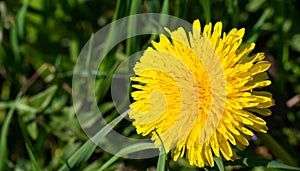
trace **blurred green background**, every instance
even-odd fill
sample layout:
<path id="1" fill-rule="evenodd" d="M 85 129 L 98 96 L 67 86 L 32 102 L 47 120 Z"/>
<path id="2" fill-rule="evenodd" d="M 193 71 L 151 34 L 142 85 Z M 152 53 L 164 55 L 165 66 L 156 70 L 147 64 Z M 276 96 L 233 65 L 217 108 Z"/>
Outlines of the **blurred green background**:
<path id="1" fill-rule="evenodd" d="M 299 166 L 300 154 L 300 117 L 299 98 L 295 95 L 300 94 L 300 1 L 294 0 L 246 0 L 242 1 L 234 0 L 197 0 L 193 1 L 183 0 L 136 0 L 130 1 L 100 0 L 8 0 L 0 2 L 0 124 L 1 128 L 0 151 L 0 170 L 117 170 L 155 170 L 158 163 L 158 158 L 139 160 L 129 160 L 116 158 L 90 143 L 80 126 L 76 118 L 72 103 L 72 78 L 73 68 L 81 49 L 89 39 L 91 35 L 114 20 L 133 14 L 150 12 L 169 14 L 191 22 L 195 19 L 199 19 L 203 23 L 222 21 L 224 26 L 223 31 L 227 32 L 233 27 L 246 29 L 244 42 L 256 42 L 255 52 L 265 52 L 268 60 L 273 64 L 269 72 L 273 84 L 266 89 L 272 92 L 276 102 L 276 106 L 272 107 L 273 115 L 264 119 L 268 122 L 270 136 L 260 135 L 252 141 L 250 147 L 243 152 L 237 151 L 239 158 L 236 162 L 224 162 L 226 170 L 276 170 L 276 168 L 296 169 L 280 163 L 284 163 L 293 166 Z M 119 115 L 114 108 L 110 95 L 110 75 L 114 72 L 117 66 L 128 56 L 137 51 L 144 50 L 151 38 L 137 37 L 123 42 L 109 53 L 101 70 L 106 76 L 98 77 L 96 82 L 98 89 L 96 95 L 101 109 L 105 118 L 109 121 Z M 183 159 L 176 162 L 169 160 L 166 165 L 171 170 L 204 170 L 190 165 Z M 136 136 L 134 128 L 127 122 L 121 122 L 115 129 L 126 136 Z M 205 169 L 218 171 L 218 167 Z"/>

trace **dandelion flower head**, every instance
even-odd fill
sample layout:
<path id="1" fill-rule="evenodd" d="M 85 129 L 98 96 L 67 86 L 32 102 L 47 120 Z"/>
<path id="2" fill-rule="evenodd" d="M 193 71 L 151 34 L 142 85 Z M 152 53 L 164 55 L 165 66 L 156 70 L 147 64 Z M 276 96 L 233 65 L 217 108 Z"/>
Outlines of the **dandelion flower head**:
<path id="1" fill-rule="evenodd" d="M 202 33 L 199 20 L 194 20 L 192 31 L 188 33 L 181 27 L 174 31 L 167 30 L 169 37 L 161 33 L 159 42 L 152 42 L 153 47 L 148 47 L 140 59 L 135 65 L 134 70 L 136 76 L 131 78 L 135 83 L 131 86 L 136 89 L 131 94 L 134 101 L 130 106 L 131 110 L 129 114 L 138 133 L 145 136 L 149 134 L 156 145 L 160 147 L 162 141 L 167 153 L 171 151 L 174 161 L 185 156 L 190 164 L 200 167 L 209 166 L 214 167 L 214 156 L 222 156 L 227 160 L 234 160 L 235 154 L 232 148 L 234 146 L 241 150 L 248 146 L 250 137 L 254 135 L 253 131 L 266 133 L 268 128 L 265 121 L 258 116 L 268 116 L 272 112 L 267 108 L 274 105 L 271 93 L 257 89 L 271 84 L 266 71 L 270 67 L 270 63 L 264 60 L 264 53 L 258 53 L 251 56 L 250 52 L 256 47 L 254 43 L 246 44 L 241 47 L 242 39 L 246 29 L 233 29 L 227 33 L 222 33 L 222 22 L 217 22 L 213 27 L 211 23 L 205 25 Z"/>

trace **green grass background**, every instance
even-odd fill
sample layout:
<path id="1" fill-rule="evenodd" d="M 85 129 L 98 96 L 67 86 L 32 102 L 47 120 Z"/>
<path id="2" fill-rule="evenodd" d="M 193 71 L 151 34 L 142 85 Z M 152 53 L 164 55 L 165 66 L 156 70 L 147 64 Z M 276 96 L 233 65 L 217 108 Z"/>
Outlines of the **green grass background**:
<path id="1" fill-rule="evenodd" d="M 193 1 L 183 0 L 131 0 L 15 0 L 0 1 L 0 124 L 1 128 L 0 151 L 0 170 L 105 170 L 142 170 L 160 168 L 157 170 L 216 170 L 220 169 L 259 170 L 298 169 L 300 156 L 300 109 L 298 105 L 287 107 L 286 102 L 300 92 L 300 0 L 198 0 Z M 197 168 L 188 165 L 185 159 L 174 162 L 166 154 L 156 158 L 141 160 L 129 160 L 117 158 L 95 146 L 85 135 L 76 118 L 72 103 L 71 89 L 73 68 L 80 51 L 91 35 L 110 22 L 129 15 L 145 12 L 170 14 L 191 22 L 195 19 L 200 19 L 201 23 L 222 21 L 224 26 L 223 31 L 228 31 L 232 28 L 246 28 L 244 42 L 256 42 L 255 52 L 265 52 L 273 65 L 269 72 L 273 84 L 266 89 L 272 92 L 276 101 L 276 106 L 272 107 L 273 115 L 266 118 L 269 128 L 269 135 L 257 134 L 258 138 L 244 151 L 237 151 L 239 159 L 234 162 L 224 162 L 219 158 L 215 159 L 217 167 L 211 168 Z M 97 77 L 96 83 L 98 87 L 96 97 L 104 116 L 116 130 L 127 136 L 136 136 L 133 127 L 127 122 L 121 122 L 110 98 L 110 81 L 106 75 L 111 75 L 119 64 L 131 54 L 144 49 L 148 44 L 148 39 L 137 37 L 123 42 L 110 52 L 101 68 L 101 72 L 104 76 Z M 142 144 L 137 144 L 121 152 L 128 153 L 146 148 L 152 148 Z"/>

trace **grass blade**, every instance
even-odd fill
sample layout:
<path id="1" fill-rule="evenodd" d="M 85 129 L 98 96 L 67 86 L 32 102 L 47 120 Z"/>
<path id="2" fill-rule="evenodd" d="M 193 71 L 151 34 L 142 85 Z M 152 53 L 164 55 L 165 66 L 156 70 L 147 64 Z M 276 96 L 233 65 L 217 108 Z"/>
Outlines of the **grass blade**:
<path id="1" fill-rule="evenodd" d="M 271 17 L 273 12 L 271 8 L 268 8 L 264 10 L 264 11 L 257 22 L 255 24 L 253 27 L 249 37 L 246 42 L 251 43 L 257 41 L 258 37 L 259 37 L 260 31 L 259 31 L 268 18 Z"/>
<path id="2" fill-rule="evenodd" d="M 13 62 L 15 62 L 16 68 L 21 68 L 20 65 L 21 67 L 21 62 L 19 61 L 21 61 L 20 57 L 21 53 L 20 55 L 19 43 L 18 39 L 17 30 L 16 26 L 13 26 L 10 31 L 10 36 L 11 48 L 15 58 Z"/>
<path id="3" fill-rule="evenodd" d="M 296 166 L 297 164 L 294 160 L 284 148 L 269 134 L 263 133 L 257 133 L 257 135 L 262 142 L 264 144 L 268 147 L 277 158 L 281 160 L 285 163 L 289 165 Z"/>
<path id="4" fill-rule="evenodd" d="M 211 13 L 210 8 L 211 10 L 210 0 L 203 0 L 201 1 L 200 1 L 202 5 L 204 11 L 205 17 L 206 24 L 207 22 L 208 24 L 211 20 Z"/>
<path id="5" fill-rule="evenodd" d="M 245 158 L 236 160 L 232 163 L 230 164 L 235 165 L 243 165 L 249 167 L 255 167 L 262 166 L 266 168 L 274 169 L 278 169 L 295 170 L 300 170 L 300 168 L 298 167 L 293 166 L 289 165 L 273 160 L 267 160 L 263 158 L 259 157 L 260 158 L 247 158 L 247 157 Z"/>
<path id="6" fill-rule="evenodd" d="M 75 167 L 80 165 L 88 160 L 91 156 L 96 148 L 96 144 L 90 139 L 71 156 L 67 161 L 59 170 L 60 171 L 66 171 L 70 170 Z M 125 112 L 116 118 L 107 125 L 96 134 L 92 139 L 97 140 L 102 138 L 109 133 L 110 129 L 113 128 L 127 115 L 128 111 Z"/>
<path id="7" fill-rule="evenodd" d="M 164 150 L 162 150 L 160 155 L 159 156 L 157 166 L 157 171 L 164 171 L 165 170 L 166 162 L 166 154 Z M 162 149 L 164 149 L 163 147 Z"/>
<path id="8" fill-rule="evenodd" d="M 169 14 L 169 0 L 164 0 L 161 10 L 161 14 Z"/>
<path id="9" fill-rule="evenodd" d="M 164 0 L 161 10 L 161 14 L 168 14 L 169 12 L 169 0 Z M 160 17 L 160 22 L 162 25 L 166 25 L 168 21 L 166 20 L 168 19 L 163 16 Z"/>
<path id="10" fill-rule="evenodd" d="M 30 0 L 25 0 L 20 10 L 17 15 L 17 28 L 18 36 L 22 39 L 24 35 L 24 28 L 25 18 L 29 3 Z"/>
<path id="11" fill-rule="evenodd" d="M 12 105 L 12 106 L 9 111 L 6 119 L 5 120 L 1 130 L 0 148 L 1 149 L 0 158 L 0 170 L 4 170 L 4 166 L 7 160 L 7 156 L 8 152 L 7 147 L 7 137 L 9 126 L 10 123 L 13 116 L 13 114 L 15 110 L 15 105 Z"/>
<path id="12" fill-rule="evenodd" d="M 41 169 L 37 162 L 34 154 L 32 149 L 34 149 L 31 141 L 30 140 L 29 136 L 30 132 L 28 130 L 26 133 L 26 129 L 27 130 L 23 120 L 24 119 L 23 117 L 19 115 L 18 118 L 19 124 L 23 138 L 24 138 L 26 149 L 30 159 L 31 160 L 32 170 L 36 171 L 40 171 Z"/>
<path id="13" fill-rule="evenodd" d="M 35 157 L 32 151 L 27 143 L 25 144 L 26 146 L 26 148 L 29 155 L 31 161 L 32 169 L 34 171 L 41 171 L 41 169 L 39 165 L 38 166 L 38 162 L 37 162 Z"/>
<path id="14" fill-rule="evenodd" d="M 277 161 L 271 161 L 267 164 L 267 168 L 278 169 L 283 169 L 292 170 L 296 170 L 300 171 L 300 168 L 298 167 L 291 166 L 286 164 L 281 163 Z"/>
<path id="15" fill-rule="evenodd" d="M 73 170 L 71 169 L 79 166 L 88 160 L 96 148 L 96 145 L 90 140 L 88 140 L 84 145 L 77 150 L 68 160 L 67 163 L 62 166 L 59 170 L 60 171 Z"/>
<path id="16" fill-rule="evenodd" d="M 136 50 L 138 48 L 134 48 L 137 46 L 136 39 L 136 38 L 132 37 L 134 38 L 128 38 L 126 42 L 126 56 L 128 56 Z M 141 7 L 141 5 L 142 1 L 138 0 L 133 0 L 131 3 L 130 11 L 129 15 L 131 15 L 138 14 Z M 128 31 L 128 35 L 134 35 L 135 32 L 136 34 L 137 27 L 137 23 L 136 18 L 132 17 L 133 18 L 129 18 L 129 22 L 127 30 Z"/>
<path id="17" fill-rule="evenodd" d="M 113 37 L 115 33 L 115 24 L 112 24 L 110 27 L 107 38 L 106 43 L 105 50 L 103 52 L 104 54 L 108 53 L 109 48 L 108 50 L 108 48 L 111 47 Z M 116 21 L 117 20 L 120 7 L 121 0 L 117 0 L 117 2 L 115 12 L 113 16 L 112 22 Z"/>
<path id="18" fill-rule="evenodd" d="M 148 143 L 142 142 L 144 143 L 137 143 L 129 146 L 125 148 L 124 148 L 115 155 L 108 160 L 108 161 L 103 164 L 99 170 L 100 171 L 108 170 L 106 169 L 117 160 L 121 157 L 118 156 L 125 155 L 136 152 L 149 149 L 154 149 L 156 148 L 153 143 Z"/>
<path id="19" fill-rule="evenodd" d="M 56 85 L 54 85 L 35 95 L 31 97 L 31 100 L 29 104 L 32 108 L 33 107 L 39 112 L 45 109 L 49 104 L 53 98 L 58 88 L 58 86 Z"/>
<path id="20" fill-rule="evenodd" d="M 225 171 L 223 162 L 221 157 L 214 157 L 215 163 L 216 161 L 217 167 L 218 167 L 220 171 Z"/>
<path id="21" fill-rule="evenodd" d="M 15 57 L 15 63 L 17 67 L 15 68 L 22 68 L 21 65 L 21 57 L 19 45 L 18 37 L 22 39 L 24 35 L 24 30 L 25 14 L 27 10 L 29 4 L 29 0 L 25 0 L 25 1 L 18 13 L 16 17 L 17 18 L 16 23 L 17 21 L 16 26 L 13 26 L 10 32 L 10 39 L 13 53 Z"/>
<path id="22" fill-rule="evenodd" d="M 157 171 L 164 171 L 165 169 L 167 157 L 163 142 L 160 137 L 158 133 L 156 132 L 157 135 L 162 145 L 160 150 L 160 154 L 158 160 L 157 167 Z"/>

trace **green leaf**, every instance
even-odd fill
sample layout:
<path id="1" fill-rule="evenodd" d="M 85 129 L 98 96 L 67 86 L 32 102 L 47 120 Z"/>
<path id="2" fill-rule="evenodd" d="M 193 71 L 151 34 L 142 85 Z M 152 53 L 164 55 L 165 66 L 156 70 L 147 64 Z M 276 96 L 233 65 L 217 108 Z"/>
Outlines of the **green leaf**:
<path id="1" fill-rule="evenodd" d="M 157 166 L 157 171 L 164 171 L 165 170 L 166 162 L 166 154 L 163 150 L 159 156 Z"/>
<path id="2" fill-rule="evenodd" d="M 161 7 L 160 2 L 159 0 L 150 0 L 152 1 L 147 1 L 147 5 L 148 9 L 147 7 L 147 12 L 152 13 L 159 13 L 161 11 Z"/>
<path id="3" fill-rule="evenodd" d="M 137 48 L 138 46 L 137 39 L 133 37 L 134 38 L 128 38 L 126 41 L 126 56 L 128 56 L 134 52 L 139 48 Z M 129 21 L 127 22 L 129 22 L 127 30 L 128 31 L 128 35 L 137 35 L 135 34 L 138 28 L 137 27 L 137 21 L 135 17 L 133 17 L 128 19 Z M 140 11 L 142 1 L 138 0 L 133 0 L 131 3 L 130 11 L 129 15 L 133 15 L 139 13 Z"/>
<path id="4" fill-rule="evenodd" d="M 46 108 L 49 104 L 53 97 L 57 89 L 57 85 L 55 85 L 51 87 L 36 95 L 31 97 L 30 100 L 29 105 L 37 109 L 38 111 L 39 112 Z"/>
<path id="5" fill-rule="evenodd" d="M 121 157 L 118 156 L 121 156 L 136 152 L 149 149 L 154 149 L 156 148 L 153 143 L 141 142 L 143 143 L 137 143 L 124 148 L 112 157 L 106 162 L 103 164 L 99 170 L 99 171 L 103 171 L 108 169 L 108 167 Z"/>
<path id="6" fill-rule="evenodd" d="M 164 0 L 161 11 L 161 14 L 169 14 L 169 0 Z M 160 18 L 160 22 L 162 25 L 166 25 L 167 23 L 168 22 L 166 17 L 162 16 Z"/>
<path id="7" fill-rule="evenodd" d="M 293 166 L 289 165 L 273 160 L 267 160 L 261 157 L 251 158 L 247 158 L 247 157 L 245 158 L 236 160 L 232 162 L 231 162 L 227 164 L 234 165 L 243 165 L 249 167 L 255 167 L 262 166 L 267 168 L 278 169 L 298 170 L 300 170 L 300 168 L 298 167 Z"/>
<path id="8" fill-rule="evenodd" d="M 251 35 L 246 42 L 250 43 L 254 42 L 258 39 L 260 32 L 261 31 L 259 31 L 268 18 L 272 16 L 273 10 L 270 6 L 269 8 L 266 8 L 263 13 L 252 28 L 252 30 L 250 34 Z"/>
<path id="9" fill-rule="evenodd" d="M 28 122 L 30 123 L 28 123 L 26 128 L 28 133 L 33 140 L 36 140 L 38 137 L 38 131 L 37 122 L 34 120 L 36 120 L 36 116 L 37 115 L 33 114 L 30 113 L 25 115 L 24 114 L 23 119 L 25 123 Z"/>
<path id="10" fill-rule="evenodd" d="M 94 38 L 94 34 L 91 34 L 91 37 L 88 43 L 89 43 L 88 50 L 87 59 L 85 65 L 85 69 L 86 69 L 89 76 L 93 73 L 90 72 L 92 72 L 90 68 L 92 67 L 90 67 L 91 65 L 91 60 L 93 52 L 93 47 L 95 42 L 93 41 L 95 41 Z"/>
<path id="11" fill-rule="evenodd" d="M 26 99 L 24 98 L 22 99 L 17 103 L 15 104 L 17 109 L 21 115 L 25 113 L 27 113 L 36 114 L 38 111 L 39 110 L 26 104 Z"/>
<path id="12" fill-rule="evenodd" d="M 26 148 L 29 155 L 30 161 L 31 159 L 32 170 L 35 171 L 41 171 L 41 170 L 40 166 L 39 166 L 37 161 L 31 149 L 30 148 L 26 142 L 25 146 L 26 144 Z"/>
<path id="13" fill-rule="evenodd" d="M 4 166 L 7 160 L 7 156 L 8 152 L 7 147 L 7 137 L 9 126 L 10 123 L 13 116 L 13 114 L 15 110 L 15 105 L 13 105 L 10 109 L 8 113 L 3 125 L 1 129 L 0 150 L 1 150 L 0 157 L 0 170 L 4 170 Z M 19 98 L 17 98 L 16 102 L 19 101 Z"/>
<path id="14" fill-rule="evenodd" d="M 295 170 L 300 170 L 300 168 L 298 167 L 291 166 L 286 164 L 281 163 L 277 161 L 270 161 L 267 165 L 266 167 L 269 168 L 276 169 L 280 169 Z"/>
<path id="15" fill-rule="evenodd" d="M 36 113 L 37 113 L 43 110 L 48 106 L 54 95 L 57 89 L 57 85 L 55 85 L 51 87 L 36 95 L 35 95 L 30 98 L 29 103 L 26 98 L 27 97 L 25 97 L 17 102 L 16 103 L 16 107 L 19 112 L 19 114 L 23 116 L 23 119 L 26 125 L 26 128 L 28 133 L 32 139 L 36 140 L 38 137 L 38 132 L 36 120 Z"/>
<path id="16" fill-rule="evenodd" d="M 109 52 L 109 49 L 107 49 L 111 46 L 115 31 L 116 27 L 115 29 L 115 24 L 112 24 L 110 27 L 106 41 L 105 51 L 104 49 L 103 53 L 105 54 Z M 117 0 L 117 2 L 115 12 L 113 16 L 112 22 L 116 21 L 117 20 L 120 9 L 120 6 L 121 0 Z"/>
<path id="17" fill-rule="evenodd" d="M 57 85 L 55 85 L 31 97 L 29 101 L 28 101 L 26 97 L 22 98 L 17 104 L 16 102 L 16 107 L 20 114 L 29 114 L 27 113 L 35 114 L 45 109 L 49 104 L 54 96 L 57 89 Z"/>
<path id="18" fill-rule="evenodd" d="M 214 157 L 215 163 L 216 161 L 217 167 L 218 167 L 220 171 L 225 171 L 222 159 L 221 157 Z"/>
<path id="19" fill-rule="evenodd" d="M 86 143 L 70 157 L 67 162 L 63 167 L 59 169 L 60 171 L 71 170 L 74 168 L 78 167 L 83 163 L 87 161 L 89 159 L 96 148 L 96 145 L 90 140 L 89 139 Z"/>
<path id="20" fill-rule="evenodd" d="M 206 24 L 207 23 L 211 21 L 211 10 L 210 12 L 211 7 L 210 0 L 204 0 L 200 1 L 202 5 L 204 12 Z"/>
<path id="21" fill-rule="evenodd" d="M 29 3 L 30 0 L 25 0 L 25 1 L 22 6 L 18 13 L 16 19 L 17 17 L 17 28 L 18 36 L 22 39 L 24 35 L 24 28 L 25 18 Z"/>
<path id="22" fill-rule="evenodd" d="M 161 144 L 159 159 L 158 157 L 157 170 L 160 171 L 164 171 L 165 169 L 167 157 L 165 148 L 162 140 L 158 133 L 155 131 L 155 132 L 157 135 L 162 145 Z"/>
<path id="23" fill-rule="evenodd" d="M 11 107 L 13 103 L 9 102 L 0 102 L 0 110 L 6 110 L 6 109 Z"/>
<path id="24" fill-rule="evenodd" d="M 63 95 L 53 97 L 52 104 L 51 102 L 52 111 L 51 109 L 50 113 L 53 113 L 53 111 L 58 111 L 62 110 L 65 105 L 66 107 L 66 104 L 68 100 L 68 95 L 66 94 L 61 94 Z"/>
<path id="25" fill-rule="evenodd" d="M 297 164 L 293 157 L 291 157 L 289 153 L 282 147 L 282 145 L 277 142 L 270 134 L 262 133 L 257 133 L 257 135 L 262 142 L 264 144 L 269 148 L 276 157 L 285 163 L 291 165 L 296 166 Z"/>
<path id="26" fill-rule="evenodd" d="M 26 131 L 26 127 L 23 120 L 22 116 L 19 115 L 18 118 L 20 128 L 23 138 L 24 139 L 27 152 L 31 161 L 31 164 L 34 171 L 36 171 L 36 170 L 38 171 L 42 169 L 39 166 L 32 149 L 34 149 L 34 147 L 28 135 L 29 134 L 31 133 L 28 131 Z"/>
<path id="27" fill-rule="evenodd" d="M 164 0 L 161 11 L 161 14 L 169 14 L 169 0 Z"/>
<path id="28" fill-rule="evenodd" d="M 106 114 L 106 113 L 114 108 L 114 103 L 112 102 L 105 102 L 101 104 L 99 108 L 99 109 L 102 114 Z"/>
<path id="29" fill-rule="evenodd" d="M 16 26 L 13 26 L 10 31 L 10 36 L 11 48 L 15 58 L 15 60 L 13 61 L 16 66 L 16 67 L 20 67 L 21 66 L 20 61 L 21 61 L 21 57 L 20 52 L 18 39 L 17 30 Z"/>
<path id="30" fill-rule="evenodd" d="M 87 161 L 91 156 L 96 148 L 96 146 L 94 142 L 91 139 L 84 143 L 82 147 L 75 152 L 67 161 L 59 170 L 60 171 L 66 171 L 81 165 L 83 163 Z M 97 142 L 100 139 L 107 135 L 111 129 L 112 128 L 113 128 L 127 115 L 128 111 L 125 112 L 116 118 L 98 132 L 92 139 Z"/>

